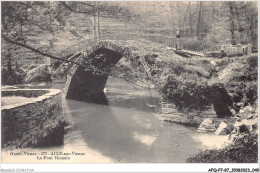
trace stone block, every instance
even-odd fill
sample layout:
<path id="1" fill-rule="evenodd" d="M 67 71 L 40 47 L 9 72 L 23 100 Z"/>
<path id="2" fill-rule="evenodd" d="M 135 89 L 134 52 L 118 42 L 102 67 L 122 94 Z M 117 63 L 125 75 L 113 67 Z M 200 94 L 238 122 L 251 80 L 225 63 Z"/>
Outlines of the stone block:
<path id="1" fill-rule="evenodd" d="M 193 111 L 194 112 L 190 112 L 187 114 L 191 116 L 195 116 L 199 115 L 199 112 Z"/>
<path id="2" fill-rule="evenodd" d="M 61 140 L 63 140 L 63 134 L 61 135 L 62 130 L 64 127 L 64 122 L 61 101 L 60 97 L 61 97 L 59 90 L 39 90 L 39 93 L 37 93 L 37 89 L 33 90 L 35 96 L 36 95 L 48 91 L 47 95 L 49 97 L 41 97 L 32 98 L 31 102 L 20 103 L 20 104 L 13 107 L 5 106 L 2 107 L 2 121 L 4 125 L 2 127 L 2 148 L 9 147 L 19 148 L 28 147 L 38 147 L 42 144 L 46 144 L 55 145 L 61 143 Z M 19 89 L 19 93 L 27 92 L 31 91 L 25 89 L 23 90 Z M 53 138 L 57 138 L 57 140 L 53 140 L 48 142 L 48 140 Z M 48 134 L 44 137 L 43 133 Z M 48 127 L 43 128 L 46 124 Z"/>
<path id="3" fill-rule="evenodd" d="M 198 131 L 203 132 L 212 132 L 216 130 L 215 125 L 214 125 L 212 120 L 208 118 L 207 118 L 203 120 L 198 129 Z"/>
<path id="4" fill-rule="evenodd" d="M 233 128 L 234 127 L 230 125 L 225 123 L 225 122 L 222 121 L 219 126 L 215 133 L 217 135 L 226 135 L 232 132 Z"/>

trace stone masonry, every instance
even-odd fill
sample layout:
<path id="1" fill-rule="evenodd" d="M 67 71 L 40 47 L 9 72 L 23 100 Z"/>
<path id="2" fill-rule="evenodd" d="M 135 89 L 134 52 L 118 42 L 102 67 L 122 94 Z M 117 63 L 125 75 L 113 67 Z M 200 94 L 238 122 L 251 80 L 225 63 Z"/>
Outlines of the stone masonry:
<path id="1" fill-rule="evenodd" d="M 193 126 L 198 126 L 204 119 L 209 118 L 213 119 L 217 119 L 217 116 L 212 106 L 202 111 L 195 110 L 189 111 L 181 111 L 176 109 L 176 106 L 172 103 L 167 101 L 163 101 L 162 104 L 162 116 L 165 121 L 168 121 L 181 124 Z"/>
<path id="2" fill-rule="evenodd" d="M 115 52 L 120 55 L 119 59 L 122 58 L 123 56 L 127 58 L 130 58 L 135 56 L 127 45 L 119 44 L 118 43 L 116 44 L 110 41 L 101 41 L 97 43 L 93 45 L 92 45 L 81 52 L 81 55 L 74 61 L 80 64 L 84 64 L 92 58 L 89 57 L 93 55 L 93 52 L 97 51 L 100 49 L 106 49 Z M 73 78 L 79 67 L 77 64 L 74 64 L 70 69 L 68 74 L 64 90 L 63 91 L 65 96 L 67 96 L 68 92 L 70 89 L 71 82 L 73 79 Z M 119 57 L 115 56 L 116 59 L 118 59 L 118 58 Z M 102 89 L 103 91 L 103 88 Z"/>
<path id="3" fill-rule="evenodd" d="M 16 95 L 33 98 L 30 100 L 32 101 L 9 105 L 2 106 L 2 110 L 1 114 L 2 122 L 1 126 L 2 130 L 2 148 L 14 148 L 37 147 L 45 147 L 59 145 L 63 144 L 64 130 L 64 121 L 61 98 L 61 94 L 60 90 L 52 89 L 6 89 L 2 90 L 2 96 Z"/>

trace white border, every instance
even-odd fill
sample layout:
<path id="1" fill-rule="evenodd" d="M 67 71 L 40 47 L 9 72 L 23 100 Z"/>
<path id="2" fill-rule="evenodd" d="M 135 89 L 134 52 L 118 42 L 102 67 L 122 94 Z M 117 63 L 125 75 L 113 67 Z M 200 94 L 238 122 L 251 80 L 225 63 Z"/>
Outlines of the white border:
<path id="1" fill-rule="evenodd" d="M 189 164 L 188 163 L 182 164 L 160 164 L 162 163 L 154 164 L 1 164 L 1 154 L 0 157 L 0 173 L 2 169 L 7 170 L 7 172 L 200 172 L 198 173 L 207 172 L 211 168 L 216 168 L 217 172 L 221 172 L 220 169 L 229 168 L 230 171 L 232 168 L 249 168 L 251 169 L 260 167 L 259 160 L 258 163 L 250 164 L 237 163 L 237 164 Z M 130 0 L 133 1 L 162 1 L 160 0 Z M 260 47 L 259 42 L 260 40 L 258 36 L 258 51 Z M 259 78 L 260 78 L 258 73 L 258 86 L 260 85 Z M 259 92 L 259 87 L 258 88 L 258 100 L 260 95 Z M 96 0 L 99 1 L 111 1 L 109 0 Z M 258 152 L 258 159 L 260 157 L 260 152 Z M 260 67 L 260 61 L 257 66 Z M 260 16 L 258 12 L 258 20 Z M 8 0 L 11 1 L 18 1 L 16 0 Z M 49 1 L 47 0 L 39 0 L 42 1 Z M 200 0 L 203 1 L 210 1 L 208 0 Z M 258 22 L 258 29 L 260 25 Z M 260 109 L 258 106 L 258 113 Z M 251 1 L 257 1 L 255 0 L 248 0 Z M 258 10 L 259 8 L 259 2 L 258 4 Z M 258 136 L 258 142 L 260 137 Z M 171 1 L 169 0 L 163 0 L 166 1 Z M 171 0 L 174 1 L 179 1 L 177 0 Z M 229 1 L 227 0 L 221 0 L 224 1 Z M 23 1 L 29 1 L 25 0 Z M 83 1 L 79 0 L 77 1 Z M 194 0 L 192 1 L 198 1 Z M 236 1 L 232 0 L 230 1 Z M 0 6 L 1 8 L 1 3 Z M 1 70 L 0 73 L 1 75 Z M 1 92 L 0 95 L 1 97 Z M 1 123 L 1 118 L 0 121 Z M 260 123 L 259 119 L 258 120 Z M 0 145 L 1 147 L 1 142 Z"/>
<path id="2" fill-rule="evenodd" d="M 254 168 L 259 168 L 259 164 L 255 163 L 256 164 L 243 164 L 238 164 L 5 164 L 1 165 L 1 169 L 10 169 L 10 172 L 26 172 L 21 169 L 32 169 L 36 172 L 55 172 L 70 172 L 197 172 L 201 173 L 204 172 L 208 172 L 209 169 L 214 168 L 217 170 L 228 168 L 231 172 L 232 168 L 250 168 L 251 170 Z M 30 172 L 32 171 L 27 171 Z M 222 171 L 217 171 L 220 172 Z"/>

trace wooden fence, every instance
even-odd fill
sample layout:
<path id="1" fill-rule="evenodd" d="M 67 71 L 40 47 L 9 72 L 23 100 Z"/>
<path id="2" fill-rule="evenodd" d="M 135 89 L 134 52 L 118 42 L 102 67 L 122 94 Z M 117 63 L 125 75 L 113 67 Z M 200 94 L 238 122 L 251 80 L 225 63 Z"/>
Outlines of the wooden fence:
<path id="1" fill-rule="evenodd" d="M 185 38 L 181 38 L 180 40 L 181 48 L 187 50 L 201 53 L 205 53 L 215 51 L 220 51 L 221 49 L 221 45 L 217 44 L 217 43 L 205 41 L 193 39 Z M 176 39 L 169 39 L 165 41 L 167 46 L 175 48 L 176 43 Z"/>
<path id="2" fill-rule="evenodd" d="M 250 44 L 246 45 L 242 45 L 240 44 L 238 45 L 223 45 L 221 46 L 221 50 L 225 52 L 228 56 L 243 55 L 247 55 L 252 53 L 252 45 Z"/>

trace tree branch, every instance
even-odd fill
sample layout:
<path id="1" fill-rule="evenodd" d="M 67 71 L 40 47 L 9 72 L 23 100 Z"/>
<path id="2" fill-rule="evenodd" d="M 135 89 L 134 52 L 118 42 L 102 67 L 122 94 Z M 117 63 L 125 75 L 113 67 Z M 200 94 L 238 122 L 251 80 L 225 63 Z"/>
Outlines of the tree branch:
<path id="1" fill-rule="evenodd" d="M 107 75 L 112 76 L 118 78 L 124 79 L 124 80 L 132 85 L 134 85 L 145 88 L 149 88 L 150 90 L 150 87 L 146 87 L 135 83 L 131 81 L 124 77 L 109 73 L 99 69 L 95 67 L 91 64 L 88 65 L 90 66 L 86 66 L 70 60 L 71 59 L 77 56 L 80 56 L 82 52 L 82 51 L 79 52 L 75 54 L 68 59 L 65 59 L 61 58 L 42 52 L 39 50 L 32 47 L 16 41 L 12 40 L 5 35 L 3 34 L 1 34 L 3 39 L 7 42 L 13 44 L 30 50 L 41 55 L 46 56 L 44 57 L 49 57 L 53 59 L 60 60 L 64 62 L 69 62 L 80 66 L 85 68 L 89 68 L 90 71 L 91 69 L 97 72 L 100 72 L 102 76 L 103 75 Z"/>
<path id="2" fill-rule="evenodd" d="M 73 63 L 80 66 L 84 66 L 83 65 L 73 61 L 66 59 L 61 58 L 51 55 L 48 54 L 40 51 L 40 50 L 34 48 L 25 44 L 12 40 L 3 34 L 1 34 L 2 38 L 7 42 L 21 47 L 28 49 L 34 52 L 44 56 L 47 57 L 58 60 L 62 60 L 61 61 Z M 77 55 L 78 56 L 82 53 L 80 52 L 78 52 Z"/>
<path id="3" fill-rule="evenodd" d="M 100 7 L 97 7 L 93 5 L 89 4 L 85 2 L 74 2 L 77 3 L 83 4 L 88 6 L 99 10 L 104 10 L 102 11 L 113 13 L 109 15 L 113 15 L 111 16 L 115 18 L 120 18 L 120 16 L 114 16 L 116 12 L 117 13 L 121 13 L 123 15 L 127 15 L 125 14 L 124 13 L 113 10 L 108 9 Z M 72 12 L 81 14 L 85 14 L 89 15 L 96 16 L 94 12 L 92 11 L 82 11 L 76 10 L 72 8 L 68 5 L 67 6 L 66 2 L 59 2 L 67 8 Z M 110 18 L 110 16 L 103 15 L 99 16 L 105 18 Z M 128 18 L 133 17 L 137 17 L 135 16 L 128 16 Z"/>
<path id="4" fill-rule="evenodd" d="M 75 10 L 68 5 L 67 6 L 66 2 L 61 2 L 62 6 L 63 5 L 71 11 L 75 13 L 85 14 L 92 15 L 93 15 L 93 13 L 89 11 L 79 11 Z"/>

